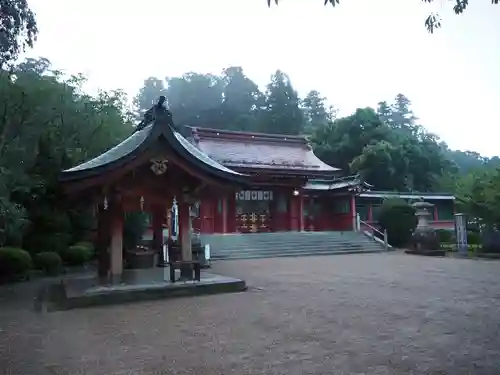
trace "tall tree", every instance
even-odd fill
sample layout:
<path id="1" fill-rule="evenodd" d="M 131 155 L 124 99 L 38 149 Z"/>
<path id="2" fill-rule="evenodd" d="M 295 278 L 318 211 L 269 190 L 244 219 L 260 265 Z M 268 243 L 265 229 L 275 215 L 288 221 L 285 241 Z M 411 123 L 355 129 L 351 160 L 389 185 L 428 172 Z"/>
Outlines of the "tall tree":
<path id="1" fill-rule="evenodd" d="M 258 115 L 264 102 L 264 98 L 256 83 L 254 82 L 244 74 L 243 68 L 233 66 L 228 68 L 224 69 L 222 78 L 224 86 L 223 91 L 223 98 L 221 108 L 221 118 L 220 127 L 226 129 L 244 131 L 258 131 Z"/>
<path id="2" fill-rule="evenodd" d="M 385 140 L 371 143 L 364 147 L 360 155 L 354 158 L 350 166 L 351 171 L 360 174 L 363 179 L 376 186 L 376 189 L 385 190 L 390 190 L 407 191 L 412 183 L 412 177 L 408 172 L 409 159 L 402 148 L 398 145 Z"/>
<path id="3" fill-rule="evenodd" d="M 35 60 L 31 59 L 13 67 L 12 75 L 0 74 L 0 101 L 2 105 L 0 124 L 0 244 L 18 244 L 22 238 L 35 251 L 54 250 L 56 245 L 65 242 L 60 238 L 55 238 L 56 233 L 68 231 L 68 213 L 72 211 L 65 208 L 56 210 L 53 206 L 62 202 L 54 189 L 56 178 L 60 170 L 97 155 L 124 139 L 132 130 L 126 99 L 122 91 L 101 92 L 95 97 L 84 94 L 81 86 L 85 79 L 81 76 L 65 78 L 58 72 L 52 69 L 47 59 Z M 50 223 L 54 224 L 50 230 L 34 230 Z M 25 227 L 31 235 L 30 240 L 22 234 Z M 65 233 L 67 240 L 74 239 L 73 233 Z M 51 244 L 43 249 L 40 244 Z"/>
<path id="4" fill-rule="evenodd" d="M 328 126 L 315 132 L 312 139 L 317 155 L 328 163 L 344 169 L 345 173 L 359 173 L 370 183 L 381 189 L 407 191 L 429 191 L 436 188 L 438 177 L 450 170 L 452 165 L 443 154 L 441 146 L 435 136 L 422 130 L 418 133 L 408 131 L 404 128 L 397 127 L 388 122 L 382 122 L 380 114 L 369 108 L 357 110 L 353 115 L 338 119 Z"/>
<path id="5" fill-rule="evenodd" d="M 166 95 L 170 109 L 173 113 L 174 121 L 179 125 L 188 125 L 204 127 L 217 127 L 221 120 L 221 106 L 222 102 L 224 85 L 221 77 L 211 74 L 205 74 L 190 72 L 178 77 L 166 77 L 167 84 Z"/>
<path id="6" fill-rule="evenodd" d="M 417 119 L 414 114 L 411 108 L 411 101 L 403 94 L 400 93 L 396 95 L 394 102 L 391 106 L 390 111 L 389 123 L 396 129 L 403 130 L 409 132 L 416 132 L 419 130 L 417 126 L 415 126 L 415 122 Z"/>
<path id="7" fill-rule="evenodd" d="M 441 19 L 438 13 L 432 13 L 425 19 L 425 26 L 430 33 L 433 33 L 436 29 L 441 27 Z M 466 10 L 470 0 L 453 0 L 454 3 L 453 10 L 457 15 L 461 14 Z M 334 7 L 340 3 L 340 0 L 323 0 L 325 5 L 330 4 Z M 491 0 L 491 4 L 499 4 L 500 0 Z M 434 2 L 434 0 L 420 0 L 426 3 L 430 3 Z M 269 5 L 270 7 L 273 0 L 267 0 L 268 7 Z M 279 0 L 274 0 L 274 4 L 278 5 Z"/>
<path id="8" fill-rule="evenodd" d="M 6 65 L 15 61 L 19 55 L 20 52 L 24 51 L 26 47 L 33 47 L 38 31 L 35 16 L 28 4 L 27 0 L 0 0 L 0 69 L 4 69 Z"/>
<path id="9" fill-rule="evenodd" d="M 333 106 L 327 106 L 326 102 L 326 98 L 321 96 L 321 94 L 316 90 L 311 90 L 302 101 L 302 108 L 304 112 L 305 122 L 305 133 L 312 133 L 315 128 L 326 125 L 329 122 L 333 121 L 336 115 L 336 111 Z"/>
<path id="10" fill-rule="evenodd" d="M 268 133 L 297 135 L 302 132 L 304 120 L 303 113 L 300 107 L 300 100 L 297 93 L 294 89 L 288 76 L 283 72 L 278 70 L 272 75 L 270 83 L 267 85 L 265 105 L 264 110 L 262 114 L 261 131 Z"/>
<path id="11" fill-rule="evenodd" d="M 388 101 L 382 101 L 378 103 L 377 110 L 377 114 L 380 120 L 385 123 L 389 125 L 392 120 L 392 112 L 391 108 L 387 102 Z"/>
<path id="12" fill-rule="evenodd" d="M 366 146 L 382 141 L 390 139 L 390 128 L 380 121 L 374 110 L 370 108 L 365 108 L 361 109 L 357 109 L 355 113 L 349 116 L 336 119 L 333 123 L 328 124 L 327 126 L 316 129 L 311 139 L 316 153 L 321 159 L 330 164 L 338 167 L 344 170 L 347 174 L 351 172 L 351 162 L 362 153 Z"/>

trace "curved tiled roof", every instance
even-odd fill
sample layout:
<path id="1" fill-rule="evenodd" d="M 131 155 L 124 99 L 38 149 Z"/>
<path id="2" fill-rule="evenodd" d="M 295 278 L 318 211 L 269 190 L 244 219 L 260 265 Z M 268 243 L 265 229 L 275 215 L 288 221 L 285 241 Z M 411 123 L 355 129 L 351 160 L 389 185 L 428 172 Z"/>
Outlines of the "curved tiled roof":
<path id="1" fill-rule="evenodd" d="M 306 138 L 302 136 L 292 136 L 256 133 L 237 132 L 202 128 L 191 128 L 193 141 L 201 151 L 220 163 L 228 167 L 240 168 L 265 169 L 288 171 L 323 172 L 329 174 L 340 170 L 321 161 L 314 153 Z"/>
<path id="2" fill-rule="evenodd" d="M 174 132 L 174 135 L 182 146 L 186 149 L 186 151 L 201 162 L 221 171 L 231 174 L 239 176 L 245 176 L 240 173 L 230 169 L 209 157 L 208 155 L 204 153 L 185 138 L 178 132 Z"/>
<path id="3" fill-rule="evenodd" d="M 161 138 L 166 140 L 171 149 L 173 150 L 188 162 L 195 165 L 210 175 L 223 179 L 231 180 L 235 182 L 243 183 L 246 175 L 235 171 L 214 160 L 204 153 L 191 143 L 179 133 L 173 129 L 173 123 L 166 121 L 161 121 L 159 116 L 157 120 L 153 120 L 149 125 L 141 127 L 129 137 L 114 147 L 102 154 L 88 161 L 62 172 L 60 177 L 61 181 L 65 181 L 81 179 L 101 174 L 112 168 L 116 168 L 124 165 L 149 148 Z"/>
<path id="4" fill-rule="evenodd" d="M 100 155 L 88 161 L 64 171 L 63 173 L 75 172 L 93 169 L 104 166 L 111 163 L 116 162 L 137 150 L 144 142 L 150 134 L 152 127 L 152 123 L 146 127 L 134 133 L 126 139 L 117 145 Z"/>

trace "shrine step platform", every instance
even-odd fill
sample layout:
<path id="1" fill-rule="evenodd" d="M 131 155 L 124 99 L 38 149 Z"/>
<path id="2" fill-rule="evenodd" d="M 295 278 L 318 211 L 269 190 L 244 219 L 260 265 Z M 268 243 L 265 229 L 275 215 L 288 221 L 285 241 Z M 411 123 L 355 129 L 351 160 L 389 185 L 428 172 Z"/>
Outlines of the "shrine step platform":
<path id="1" fill-rule="evenodd" d="M 349 231 L 340 232 L 330 231 L 322 232 L 284 232 L 241 234 L 205 234 L 200 236 L 202 243 L 210 245 L 211 261 L 225 260 L 283 257 L 293 257 L 348 254 L 359 253 L 381 252 L 385 251 L 381 244 L 359 232 Z"/>
<path id="2" fill-rule="evenodd" d="M 203 295 L 226 293 L 241 292 L 247 289 L 245 281 L 202 271 L 200 281 L 177 281 L 173 284 L 170 280 L 169 267 L 161 268 L 134 270 L 124 270 L 121 281 L 112 284 L 100 282 L 97 276 L 90 275 L 64 279 L 59 283 L 48 286 L 44 292 L 43 301 L 45 311 L 51 311 L 126 303 L 132 302 Z M 181 273 L 176 270 L 177 278 Z"/>

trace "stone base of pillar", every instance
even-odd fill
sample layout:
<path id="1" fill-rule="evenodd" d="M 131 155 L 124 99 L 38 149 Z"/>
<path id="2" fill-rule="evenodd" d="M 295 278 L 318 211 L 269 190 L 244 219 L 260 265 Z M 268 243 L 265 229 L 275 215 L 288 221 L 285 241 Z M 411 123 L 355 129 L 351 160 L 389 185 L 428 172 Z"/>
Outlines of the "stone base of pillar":
<path id="1" fill-rule="evenodd" d="M 164 268 L 168 266 L 168 262 L 167 261 L 164 257 L 163 250 L 159 251 L 158 250 L 156 257 L 157 258 L 155 264 L 156 262 L 157 267 L 161 267 Z"/>

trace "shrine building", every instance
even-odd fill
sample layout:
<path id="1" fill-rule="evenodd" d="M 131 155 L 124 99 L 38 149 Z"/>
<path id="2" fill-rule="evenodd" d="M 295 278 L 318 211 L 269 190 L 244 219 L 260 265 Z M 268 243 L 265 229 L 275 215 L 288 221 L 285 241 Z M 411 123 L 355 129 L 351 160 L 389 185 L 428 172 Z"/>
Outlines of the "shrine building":
<path id="1" fill-rule="evenodd" d="M 378 208 L 385 197 L 400 197 L 404 199 L 424 199 L 434 204 L 434 220 L 430 224 L 438 228 L 453 228 L 454 197 L 446 194 L 436 194 L 379 192 L 355 176 L 344 176 L 344 171 L 319 160 L 306 137 L 255 133 L 188 127 L 187 136 L 183 136 L 172 120 L 172 116 L 160 102 L 145 114 L 144 120 L 130 137 L 100 156 L 62 172 L 60 180 L 69 198 L 95 206 L 98 220 L 97 237 L 100 274 L 120 275 L 122 271 L 122 237 L 125 212 L 142 210 L 150 213 L 150 232 L 153 248 L 159 252 L 163 245 L 163 229 L 171 225 L 171 209 L 175 200 L 179 242 L 182 248 L 182 261 L 191 259 L 191 233 L 211 234 L 240 233 L 246 235 L 262 232 L 305 231 L 351 231 L 360 229 L 359 224 L 376 225 Z"/>
<path id="2" fill-rule="evenodd" d="M 193 225 L 196 232 L 205 234 L 214 233 L 244 233 L 290 231 L 345 231 L 354 230 L 358 213 L 361 221 L 376 226 L 379 208 L 384 198 L 397 197 L 410 200 L 423 198 L 434 204 L 433 220 L 431 223 L 435 228 L 454 229 L 454 196 L 447 194 L 409 193 L 400 193 L 376 191 L 372 186 L 361 181 L 358 176 L 345 176 L 344 171 L 323 162 L 315 155 L 306 137 L 243 132 L 190 127 L 188 141 L 203 153 L 228 168 L 249 176 L 250 186 L 246 189 L 229 194 L 213 189 L 208 188 L 200 201 L 195 205 Z"/>

